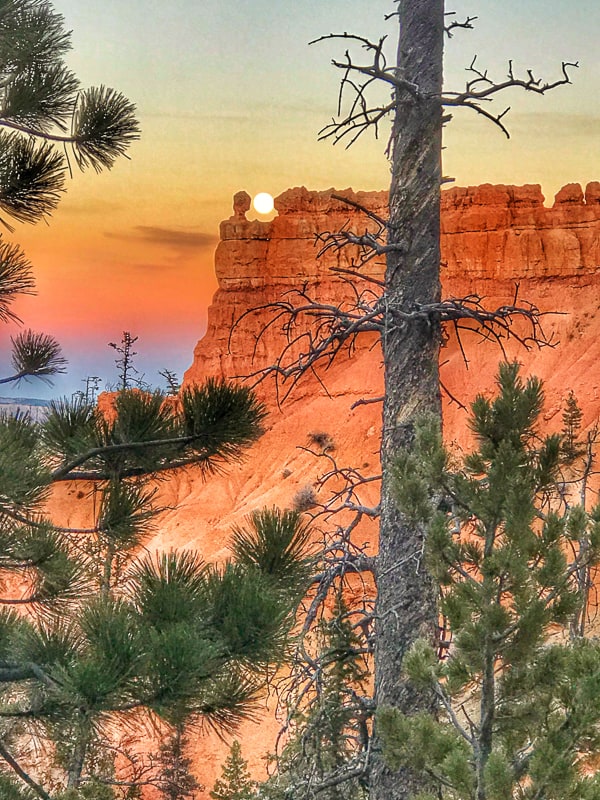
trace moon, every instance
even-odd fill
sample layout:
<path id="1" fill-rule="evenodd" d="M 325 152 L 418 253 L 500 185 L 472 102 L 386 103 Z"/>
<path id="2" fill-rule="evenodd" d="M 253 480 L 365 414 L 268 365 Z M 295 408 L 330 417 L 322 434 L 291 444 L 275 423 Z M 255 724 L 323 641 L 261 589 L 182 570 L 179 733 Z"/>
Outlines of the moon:
<path id="1" fill-rule="evenodd" d="M 260 214 L 269 214 L 274 209 L 274 199 L 271 194 L 265 192 L 261 192 L 254 197 L 253 202 L 254 209 Z"/>

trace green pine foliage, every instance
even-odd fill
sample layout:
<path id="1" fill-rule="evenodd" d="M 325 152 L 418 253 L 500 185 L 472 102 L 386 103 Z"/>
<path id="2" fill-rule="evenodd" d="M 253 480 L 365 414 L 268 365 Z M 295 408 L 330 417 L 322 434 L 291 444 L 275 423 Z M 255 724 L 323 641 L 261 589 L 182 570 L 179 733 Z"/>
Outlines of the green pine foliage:
<path id="1" fill-rule="evenodd" d="M 108 480 L 116 474 L 120 478 L 131 478 L 195 463 L 209 473 L 217 471 L 227 462 L 241 457 L 243 451 L 261 435 L 266 410 L 249 388 L 220 380 L 209 379 L 204 385 L 184 389 L 177 403 L 167 402 L 162 392 L 141 392 L 135 388 L 122 391 L 116 395 L 113 415 L 109 418 L 99 414 L 95 406 L 79 397 L 52 402 L 48 416 L 41 428 L 41 434 L 54 467 L 52 480 Z"/>
<path id="2" fill-rule="evenodd" d="M 243 759 L 239 740 L 234 740 L 231 747 L 230 752 L 222 768 L 222 777 L 217 779 L 213 788 L 210 792 L 210 797 L 214 800 L 254 800 L 257 796 L 257 783 L 251 777 L 247 767 L 247 761 Z"/>
<path id="3" fill-rule="evenodd" d="M 238 458 L 261 435 L 265 410 L 249 389 L 214 379 L 167 399 L 162 393 L 130 389 L 136 372 L 131 363 L 135 338 L 127 333 L 119 352 L 123 381 L 111 414 L 101 415 L 93 402 L 94 391 L 54 403 L 42 424 L 0 416 L 0 797 L 10 800 L 140 800 L 140 781 L 157 784 L 156 770 L 132 753 L 127 774 L 116 776 L 115 755 L 123 725 L 130 731 L 157 719 L 175 732 L 162 776 L 167 798 L 189 797 L 195 787 L 181 750 L 184 725 L 201 721 L 227 732 L 250 713 L 271 667 L 286 656 L 286 638 L 293 621 L 300 577 L 306 575 L 307 533 L 297 519 L 289 520 L 281 537 L 281 516 L 275 509 L 262 515 L 264 531 L 251 527 L 243 536 L 258 559 L 236 558 L 218 568 L 205 565 L 195 552 L 144 554 L 144 546 L 157 523 L 156 490 L 150 481 L 179 467 L 196 464 L 206 476 Z M 116 90 L 102 86 L 85 90 L 63 61 L 71 41 L 63 20 L 48 0 L 0 0 L 0 220 L 10 232 L 9 220 L 34 223 L 51 213 L 62 195 L 72 163 L 98 171 L 111 166 L 139 135 L 134 106 Z M 52 337 L 26 330 L 12 339 L 11 373 L 1 383 L 36 377 L 46 381 L 66 367 L 59 345 Z M 31 267 L 19 246 L 0 240 L 0 320 L 17 320 L 10 306 L 16 296 L 34 291 Z M 84 529 L 58 527 L 45 510 L 53 483 L 70 482 L 92 522 Z M 282 555 L 267 563 L 266 554 Z"/>
<path id="4" fill-rule="evenodd" d="M 42 761 L 54 761 L 55 769 L 64 772 L 67 788 L 79 791 L 97 781 L 111 783 L 110 761 L 95 758 L 97 751 L 109 745 L 115 729 L 135 710 L 138 721 L 143 714 L 159 718 L 176 729 L 199 719 L 220 731 L 233 731 L 242 719 L 250 717 L 271 665 L 284 661 L 298 597 L 296 584 L 284 591 L 283 580 L 292 563 L 265 571 L 258 564 L 229 561 L 219 567 L 205 564 L 196 553 L 186 551 L 140 556 L 140 548 L 148 536 L 153 494 L 135 484 L 114 478 L 100 489 L 98 527 L 85 533 L 64 531 L 59 535 L 39 513 L 32 528 L 37 537 L 25 536 L 21 525 L 13 529 L 3 554 L 3 575 L 30 572 L 31 583 L 15 587 L 13 599 L 6 589 L 0 594 L 0 603 L 21 604 L 30 609 L 27 618 L 5 606 L 0 615 L 0 734 L 8 748 L 18 750 L 20 742 L 34 740 Z M 287 543 L 296 553 L 300 572 L 307 557 L 305 528 L 298 524 L 298 543 L 291 532 Z M 281 514 L 274 510 L 260 516 L 264 523 L 271 514 L 269 529 L 277 532 Z M 274 551 L 281 543 L 260 537 Z M 29 766 L 40 781 L 41 766 Z M 259 546 L 247 530 L 248 544 Z M 49 538 L 42 548 L 42 532 Z"/>
<path id="5" fill-rule="evenodd" d="M 418 641 L 405 659 L 404 667 L 412 683 L 428 689 L 438 698 L 438 711 L 407 717 L 394 709 L 378 709 L 377 724 L 384 743 L 386 760 L 392 767 L 409 766 L 423 776 L 432 789 L 418 800 L 535 800 L 567 800 L 600 798 L 600 779 L 593 775 L 593 759 L 600 745 L 600 647 L 595 640 L 568 637 L 569 624 L 584 602 L 578 577 L 580 569 L 600 559 L 600 505 L 589 509 L 564 497 L 563 467 L 578 455 L 576 444 L 580 418 L 572 401 L 564 414 L 570 427 L 569 438 L 541 433 L 539 419 L 544 397 L 541 384 L 535 377 L 523 382 L 516 364 L 501 364 L 498 379 L 498 394 L 492 401 L 480 395 L 473 404 L 470 422 L 477 448 L 454 467 L 442 446 L 439 429 L 426 421 L 420 428 L 414 453 L 400 453 L 396 470 L 397 500 L 404 511 L 428 526 L 426 560 L 440 587 L 440 613 L 446 618 L 453 638 L 446 658 L 440 659 L 432 642 Z M 591 755 L 591 770 L 585 769 Z"/>
<path id="6" fill-rule="evenodd" d="M 24 785 L 20 785 L 8 775 L 0 775 L 0 797 L 4 800 L 33 800 L 38 797 L 32 791 L 27 789 Z"/>
<path id="7" fill-rule="evenodd" d="M 310 536 L 310 527 L 303 521 L 300 513 L 292 510 L 262 509 L 252 513 L 248 519 L 245 527 L 235 526 L 232 536 L 232 551 L 236 560 L 247 567 L 254 567 L 267 577 L 280 583 L 282 589 L 289 591 L 295 587 L 301 595 L 305 593 L 314 564 L 313 559 L 306 557 Z"/>
<path id="8" fill-rule="evenodd" d="M 49 216 L 57 206 L 66 189 L 66 179 L 75 163 L 82 170 L 91 167 L 95 170 L 110 169 L 139 137 L 139 128 L 134 105 L 118 91 L 103 86 L 84 88 L 65 62 L 65 55 L 71 47 L 70 34 L 62 17 L 48 0 L 0 0 L 0 221 L 5 232 L 12 232 L 11 221 L 35 223 Z M 59 345 L 52 336 L 26 331 L 13 338 L 12 375 L 0 379 L 1 383 L 35 376 L 45 379 L 64 370 L 65 362 Z M 3 234 L 0 238 L 0 321 L 20 321 L 11 308 L 12 301 L 20 294 L 32 294 L 34 286 L 31 265 L 19 245 L 9 242 Z"/>
<path id="9" fill-rule="evenodd" d="M 80 168 L 92 167 L 97 171 L 111 166 L 139 136 L 139 127 L 135 115 L 135 107 L 122 95 L 113 89 L 102 87 L 82 88 L 77 77 L 65 66 L 64 55 L 70 48 L 70 38 L 61 15 L 46 0 L 1 0 L 0 5 L 0 73 L 2 84 L 2 114 L 0 136 L 0 209 L 18 221 L 35 222 L 53 210 L 60 198 L 69 166 L 68 150 Z"/>
<path id="10" fill-rule="evenodd" d="M 302 701 L 293 707 L 289 722 L 290 734 L 281 754 L 276 758 L 274 775 L 260 786 L 260 797 L 270 800 L 365 800 L 367 796 L 366 770 L 362 769 L 369 740 L 368 719 L 357 700 L 357 692 L 364 693 L 369 673 L 361 640 L 352 627 L 352 618 L 340 591 L 336 596 L 330 616 L 320 622 L 316 631 L 317 651 L 311 658 L 312 665 L 317 665 L 312 686 L 306 691 L 301 691 Z"/>
<path id="11" fill-rule="evenodd" d="M 281 664 L 288 655 L 288 636 L 311 563 L 308 552 L 308 531 L 297 516 L 273 509 L 254 514 L 247 526 L 234 532 L 233 559 L 217 567 L 203 563 L 195 552 L 144 554 L 144 546 L 157 526 L 156 477 L 195 463 L 206 476 L 238 458 L 261 435 L 265 409 L 249 389 L 223 381 L 210 380 L 168 399 L 163 393 L 124 389 L 115 396 L 113 409 L 105 416 L 84 396 L 54 402 L 45 421 L 34 425 L 26 418 L 0 417 L 0 764 L 16 772 L 5 791 L 28 800 L 29 787 L 39 796 L 72 800 L 135 800 L 139 780 L 160 781 L 152 764 L 140 772 L 135 757 L 125 781 L 117 780 L 112 746 L 120 740 L 118 732 L 133 717 L 138 725 L 157 718 L 177 731 L 199 720 L 221 732 L 230 732 L 252 712 L 272 667 Z M 58 528 L 45 510 L 53 483 L 71 482 L 93 521 L 84 529 Z M 20 341 L 17 375 L 48 375 L 48 358 L 37 358 L 35 350 L 44 349 L 57 364 L 51 341 L 29 334 Z M 196 787 L 191 776 L 172 772 L 169 791 L 184 792 Z M 183 754 L 172 751 L 172 770 L 184 769 Z M 23 742 L 35 742 L 34 750 L 23 748 Z"/>
<path id="12" fill-rule="evenodd" d="M 586 452 L 586 448 L 584 443 L 581 439 L 581 429 L 583 414 L 579 406 L 574 393 L 570 390 L 562 416 L 562 420 L 563 424 L 561 446 L 564 458 L 567 464 L 572 464 L 582 457 Z"/>
<path id="13" fill-rule="evenodd" d="M 48 376 L 56 375 L 65 371 L 66 360 L 62 355 L 60 346 L 53 337 L 45 334 L 36 333 L 29 329 L 18 334 L 11 338 L 12 346 L 12 355 L 11 360 L 14 373 L 11 379 L 18 381 L 26 377 L 33 377 L 40 378 L 48 382 Z"/>
<path id="14" fill-rule="evenodd" d="M 190 759 L 186 756 L 185 751 L 187 740 L 183 726 L 179 725 L 174 728 L 173 733 L 162 742 L 158 754 L 158 762 L 160 770 L 160 775 L 158 783 L 159 795 L 162 800 L 193 800 L 197 796 L 197 792 L 203 788 L 190 771 L 192 765 Z"/>

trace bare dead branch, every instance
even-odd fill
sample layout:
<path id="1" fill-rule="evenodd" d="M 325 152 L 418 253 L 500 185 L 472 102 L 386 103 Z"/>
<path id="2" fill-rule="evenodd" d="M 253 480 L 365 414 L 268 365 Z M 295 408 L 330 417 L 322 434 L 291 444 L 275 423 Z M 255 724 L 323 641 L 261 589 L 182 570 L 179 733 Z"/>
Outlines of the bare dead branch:
<path id="1" fill-rule="evenodd" d="M 39 784 L 24 770 L 16 759 L 12 755 L 6 746 L 3 740 L 0 739 L 0 755 L 18 776 L 36 795 L 44 800 L 52 800 L 51 796 L 47 793 L 43 787 Z"/>
<path id="2" fill-rule="evenodd" d="M 332 199 L 340 201 L 358 210 L 377 223 L 383 228 L 387 228 L 387 220 L 381 217 L 367 207 L 348 197 L 336 194 L 332 194 Z"/>
<path id="3" fill-rule="evenodd" d="M 352 61 L 349 51 L 345 51 L 345 61 L 331 60 L 334 67 L 344 70 L 346 74 L 354 72 L 364 75 L 371 79 L 382 81 L 389 84 L 396 89 L 404 91 L 416 98 L 420 95 L 418 87 L 413 83 L 399 76 L 396 65 L 389 66 L 384 52 L 384 46 L 387 36 L 381 37 L 377 43 L 359 35 L 344 32 L 340 34 L 327 34 L 309 42 L 310 45 L 332 40 L 342 40 L 357 44 L 364 50 L 372 56 L 372 63 L 365 65 L 356 64 Z"/>
<path id="4" fill-rule="evenodd" d="M 381 482 L 381 474 L 365 476 L 356 467 L 343 467 L 338 464 L 335 457 L 328 451 L 317 452 L 309 448 L 299 447 L 319 459 L 325 459 L 328 463 L 328 470 L 317 478 L 316 485 L 317 490 L 329 489 L 329 495 L 326 503 L 315 503 L 315 507 L 320 509 L 311 513 L 313 521 L 321 517 L 327 520 L 338 515 L 343 511 L 347 511 L 373 519 L 378 518 L 380 513 L 380 505 L 368 506 L 363 503 L 358 493 L 361 488 L 367 485 Z M 373 564 L 371 559 L 355 559 L 355 565 L 362 571 L 373 571 Z"/>
<path id="5" fill-rule="evenodd" d="M 473 22 L 479 18 L 476 16 L 468 16 L 463 20 L 451 20 L 444 28 L 446 34 L 449 38 L 453 38 L 453 32 L 458 29 L 465 29 L 472 30 L 474 27 Z M 446 12 L 445 17 L 455 16 L 457 12 Z"/>
<path id="6" fill-rule="evenodd" d="M 367 274 L 360 272 L 359 269 L 350 269 L 339 267 L 332 267 L 331 272 L 338 275 L 365 281 L 365 282 L 373 284 L 381 289 L 385 288 L 385 281 L 376 278 Z M 365 261 L 360 263 L 359 267 L 363 265 L 369 259 L 365 259 Z"/>
<path id="7" fill-rule="evenodd" d="M 331 139 L 335 145 L 344 139 L 348 148 L 366 131 L 372 129 L 378 137 L 380 123 L 388 117 L 396 108 L 399 96 L 418 100 L 420 96 L 418 86 L 400 76 L 395 65 L 389 66 L 384 52 L 385 36 L 374 42 L 362 36 L 344 33 L 327 35 L 314 40 L 311 44 L 332 40 L 343 40 L 353 45 L 358 45 L 371 58 L 362 64 L 354 60 L 348 48 L 345 52 L 343 61 L 332 59 L 332 65 L 343 71 L 338 98 L 337 117 L 319 131 L 319 139 Z M 390 102 L 373 105 L 367 97 L 373 86 L 388 85 L 392 91 L 393 96 Z M 347 111 L 343 111 L 349 96 Z"/>
<path id="8" fill-rule="evenodd" d="M 475 56 L 467 70 L 472 76 L 466 83 L 463 92 L 450 92 L 442 96 L 441 101 L 444 107 L 462 107 L 471 109 L 496 125 L 510 139 L 510 134 L 504 123 L 503 119 L 510 109 L 510 105 L 498 113 L 483 107 L 482 103 L 493 101 L 499 94 L 509 89 L 520 89 L 542 95 L 563 85 L 572 84 L 569 69 L 579 68 L 578 62 L 572 62 L 562 61 L 561 66 L 561 77 L 551 82 L 545 82 L 536 77 L 532 69 L 527 69 L 524 77 L 518 77 L 515 73 L 512 60 L 509 62 L 507 78 L 502 81 L 496 81 L 489 77 L 488 70 L 481 70 L 476 66 L 477 56 Z"/>
<path id="9" fill-rule="evenodd" d="M 403 305 L 390 305 L 385 294 L 355 280 L 355 270 L 348 277 L 343 270 L 337 273 L 353 298 L 338 305 L 316 301 L 306 287 L 291 290 L 281 299 L 244 312 L 233 325 L 230 334 L 230 342 L 241 322 L 250 314 L 268 311 L 272 314 L 256 338 L 254 354 L 261 338 L 274 327 L 282 333 L 285 343 L 276 361 L 272 364 L 240 377 L 253 380 L 255 386 L 270 376 L 274 378 L 278 402 L 283 402 L 306 373 L 313 373 L 323 387 L 320 369 L 327 370 L 341 353 L 353 355 L 359 336 L 367 332 L 383 335 L 393 329 L 402 329 L 419 322 L 425 322 L 431 325 L 451 325 L 455 332 L 466 364 L 468 360 L 462 344 L 461 336 L 467 332 L 496 343 L 504 355 L 504 345 L 508 340 L 516 341 L 528 350 L 533 346 L 554 346 L 555 342 L 545 334 L 541 319 L 546 315 L 532 303 L 518 301 L 518 284 L 512 302 L 494 309 L 486 309 L 483 297 L 474 294 L 461 298 L 450 298 L 434 303 Z M 514 325 L 519 318 L 525 325 Z"/>
<path id="10" fill-rule="evenodd" d="M 317 234 L 315 238 L 317 243 L 322 243 L 316 258 L 320 258 L 331 251 L 339 251 L 352 245 L 358 256 L 350 258 L 350 268 L 335 266 L 331 268 L 332 272 L 373 283 L 383 290 L 385 282 L 360 270 L 374 258 L 378 256 L 384 256 L 391 252 L 405 252 L 406 246 L 405 242 L 388 243 L 388 226 L 386 220 L 360 203 L 342 195 L 332 194 L 332 198 L 348 205 L 364 214 L 373 224 L 372 229 L 366 228 L 361 234 L 349 229 L 349 220 L 336 231 L 324 231 Z"/>
<path id="11" fill-rule="evenodd" d="M 367 58 L 361 63 L 346 49 L 343 60 L 333 59 L 331 64 L 342 71 L 336 116 L 319 131 L 319 139 L 331 139 L 335 145 L 343 140 L 348 148 L 367 130 L 372 129 L 377 139 L 381 123 L 399 110 L 402 104 L 408 102 L 417 103 L 423 99 L 418 85 L 400 77 L 395 64 L 389 65 L 384 52 L 385 36 L 376 41 L 345 32 L 341 34 L 329 34 L 314 40 L 311 44 L 332 40 L 342 40 L 365 51 Z M 440 98 L 440 108 L 459 107 L 468 108 L 487 119 L 510 138 L 510 133 L 503 120 L 510 109 L 510 105 L 498 112 L 484 106 L 508 89 L 518 89 L 543 94 L 571 82 L 569 71 L 578 67 L 578 62 L 562 61 L 561 76 L 553 81 L 546 82 L 536 77 L 532 69 L 527 69 L 522 77 L 514 72 L 513 62 L 509 61 L 507 78 L 499 81 L 491 78 L 486 70 L 480 70 L 476 65 L 476 55 L 467 70 L 470 76 L 463 90 L 443 93 Z M 476 16 L 468 16 L 461 20 L 452 18 L 445 26 L 445 34 L 451 39 L 456 29 L 472 30 Z M 392 96 L 389 102 L 374 102 L 370 97 L 372 89 L 381 85 L 391 88 Z M 449 12 L 446 17 L 454 17 L 456 12 Z M 394 12 L 384 18 L 389 19 L 398 13 Z M 443 121 L 450 122 L 450 114 Z"/>
<path id="12" fill-rule="evenodd" d="M 372 398 L 362 398 L 356 401 L 350 406 L 351 410 L 359 406 L 377 403 L 383 403 L 385 398 L 382 396 Z"/>
<path id="13" fill-rule="evenodd" d="M 466 411 L 468 410 L 467 406 L 458 399 L 452 394 L 444 383 L 440 379 L 440 387 L 442 391 L 446 394 L 449 399 L 451 403 L 455 403 L 461 409 Z M 462 350 L 463 358 L 465 357 L 464 350 Z"/>

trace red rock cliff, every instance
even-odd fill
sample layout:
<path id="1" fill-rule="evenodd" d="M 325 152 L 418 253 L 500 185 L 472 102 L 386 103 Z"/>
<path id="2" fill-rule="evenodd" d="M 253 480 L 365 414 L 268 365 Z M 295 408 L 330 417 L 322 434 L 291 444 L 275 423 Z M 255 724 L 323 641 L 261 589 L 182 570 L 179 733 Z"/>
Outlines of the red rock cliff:
<path id="1" fill-rule="evenodd" d="M 527 350 L 513 342 L 505 342 L 507 356 L 519 358 L 526 370 L 545 379 L 547 394 L 546 417 L 551 425 L 560 426 L 561 404 L 569 388 L 574 389 L 584 410 L 584 426 L 592 426 L 600 414 L 600 183 L 591 183 L 584 192 L 577 184 L 562 188 L 552 207 L 546 207 L 539 186 L 485 186 L 451 189 L 443 193 L 442 222 L 443 280 L 445 297 L 462 297 L 473 292 L 485 297 L 490 308 L 512 300 L 518 282 L 520 297 L 536 304 L 541 310 L 562 312 L 544 318 L 546 333 L 555 337 L 558 346 Z M 311 378 L 302 381 L 279 410 L 270 380 L 258 387 L 270 410 L 266 432 L 244 461 L 205 481 L 192 468 L 161 484 L 161 503 L 174 509 L 165 513 L 150 548 L 189 547 L 200 549 L 207 560 L 224 558 L 229 528 L 251 510 L 266 505 L 290 506 L 297 491 L 313 485 L 325 469 L 322 461 L 305 452 L 312 432 L 325 432 L 332 438 L 338 464 L 358 466 L 365 473 L 378 471 L 380 407 L 377 403 L 352 407 L 355 400 L 379 397 L 382 387 L 379 349 L 371 340 L 323 373 L 324 385 Z M 336 192 L 311 192 L 303 188 L 287 191 L 276 199 L 277 216 L 270 222 L 248 221 L 249 197 L 243 192 L 235 196 L 233 217 L 221 224 L 221 240 L 215 256 L 219 287 L 208 313 L 208 330 L 195 349 L 194 360 L 184 379 L 188 383 L 211 376 L 240 377 L 272 364 L 286 343 L 281 321 L 256 340 L 269 317 L 265 310 L 244 316 L 230 338 L 230 327 L 247 311 L 284 298 L 290 290 L 303 285 L 316 300 L 339 303 L 347 297 L 348 287 L 330 271 L 330 266 L 349 266 L 350 252 L 329 253 L 317 261 L 316 234 L 346 227 L 363 233 L 365 216 L 332 196 Z M 451 332 L 441 355 L 443 384 L 448 392 L 444 411 L 447 440 L 461 439 L 466 412 L 447 399 L 451 395 L 467 404 L 478 391 L 489 392 L 502 353 L 498 345 L 466 332 L 461 341 L 470 363 L 468 369 L 455 336 Z M 277 725 L 271 713 L 257 725 L 245 724 L 240 733 L 244 754 L 257 774 L 264 770 L 263 756 L 272 749 Z M 199 738 L 195 747 L 199 778 L 210 791 L 228 747 L 212 735 Z M 355 193 L 338 192 L 386 217 L 386 193 Z M 64 524 L 83 525 L 83 509 L 74 488 L 61 507 Z M 366 527 L 360 536 L 374 544 L 376 530 Z M 381 273 L 384 265 L 371 262 L 371 274 Z M 373 492 L 364 502 L 377 502 Z"/>
<path id="2" fill-rule="evenodd" d="M 569 385 L 580 395 L 588 420 L 597 415 L 598 380 L 595 366 L 599 338 L 595 333 L 600 260 L 600 183 L 589 183 L 585 192 L 575 183 L 560 190 L 552 207 L 546 207 L 540 186 L 483 186 L 451 189 L 442 193 L 442 275 L 445 296 L 460 297 L 474 292 L 485 297 L 487 306 L 501 305 L 511 300 L 518 282 L 520 298 L 534 303 L 543 311 L 561 311 L 565 316 L 547 316 L 544 323 L 547 334 L 553 334 L 560 346 L 526 351 L 508 342 L 508 352 L 546 380 L 549 396 L 555 401 Z M 270 328 L 257 343 L 257 336 L 269 318 L 266 311 L 245 316 L 229 339 L 231 326 L 245 311 L 285 298 L 292 288 L 305 284 L 310 295 L 322 301 L 337 302 L 348 293 L 342 281 L 330 272 L 331 265 L 348 266 L 351 252 L 329 253 L 317 261 L 315 235 L 346 226 L 357 232 L 365 231 L 365 215 L 333 197 L 335 191 L 313 192 L 300 188 L 285 192 L 274 201 L 279 215 L 269 223 L 245 219 L 250 199 L 242 192 L 235 196 L 233 217 L 221 224 L 221 240 L 216 253 L 216 270 L 220 287 L 209 310 L 207 333 L 196 347 L 193 364 L 184 379 L 191 382 L 208 375 L 245 376 L 272 363 L 285 344 L 280 324 Z M 449 391 L 468 401 L 475 391 L 485 389 L 501 355 L 497 347 L 471 336 L 466 339 L 468 358 L 478 366 L 473 370 L 466 371 L 455 340 L 451 339 L 442 354 L 442 377 Z M 349 397 L 379 394 L 378 351 L 370 351 L 368 366 L 362 362 L 363 351 L 354 357 L 361 367 L 359 373 L 339 364 L 331 370 L 327 387 L 335 394 L 347 390 Z M 339 192 L 385 217 L 387 196 L 384 192 L 354 193 L 348 190 Z M 305 381 L 293 396 L 297 399 L 319 391 L 313 382 Z M 383 265 L 371 262 L 371 272 L 382 272 Z M 268 401 L 270 388 L 266 384 L 259 389 Z M 448 434 L 452 437 L 454 415 L 450 412 Z"/>
<path id="3" fill-rule="evenodd" d="M 452 189 L 443 192 L 442 213 L 443 288 L 445 297 L 462 297 L 474 292 L 484 297 L 488 308 L 511 302 L 518 283 L 520 299 L 532 302 L 545 312 L 561 312 L 544 317 L 544 329 L 557 346 L 526 349 L 512 341 L 503 342 L 506 355 L 523 363 L 525 371 L 544 378 L 547 398 L 545 417 L 551 427 L 560 428 L 562 403 L 572 387 L 583 407 L 585 428 L 595 424 L 600 412 L 600 183 L 590 183 L 584 192 L 579 185 L 566 185 L 547 208 L 539 186 L 484 186 Z M 194 362 L 186 374 L 186 383 L 212 375 L 231 377 L 245 375 L 272 364 L 286 342 L 279 322 L 256 340 L 269 317 L 265 310 L 243 317 L 230 338 L 231 325 L 247 311 L 286 297 L 286 293 L 302 284 L 316 300 L 336 303 L 346 298 L 347 287 L 329 271 L 332 265 L 347 266 L 350 252 L 330 253 L 316 260 L 315 234 L 347 226 L 357 232 L 365 231 L 365 216 L 331 195 L 342 194 L 386 217 L 386 193 L 311 192 L 303 188 L 289 190 L 276 199 L 277 216 L 270 222 L 248 221 L 249 198 L 244 192 L 235 196 L 233 217 L 223 223 L 215 261 L 219 287 L 209 311 L 208 331 L 195 349 Z M 372 341 L 333 365 L 324 375 L 325 388 L 313 379 L 303 380 L 280 410 L 276 407 L 272 383 L 266 381 L 258 389 L 270 407 L 269 428 L 243 464 L 203 486 L 192 474 L 186 487 L 177 490 L 184 505 L 167 522 L 161 544 L 197 543 L 209 555 L 222 553 L 225 530 L 238 516 L 262 504 L 289 505 L 297 490 L 312 484 L 324 469 L 301 448 L 312 431 L 327 431 L 335 441 L 337 463 L 359 465 L 364 471 L 377 470 L 380 405 L 351 406 L 359 398 L 375 398 L 381 394 L 380 352 Z M 447 440 L 463 440 L 465 411 L 448 399 L 451 395 L 467 405 L 477 392 L 491 392 L 502 349 L 470 332 L 462 335 L 462 345 L 470 363 L 467 367 L 457 340 L 451 330 L 441 354 L 441 375 L 445 390 L 444 426 Z M 256 769 L 276 726 L 271 719 L 262 729 L 248 727 L 243 730 L 244 749 Z M 224 749 L 211 739 L 203 747 L 203 780 L 210 786 Z M 374 542 L 375 530 L 366 528 L 362 536 Z M 384 265 L 371 262 L 371 273 L 381 273 Z"/>

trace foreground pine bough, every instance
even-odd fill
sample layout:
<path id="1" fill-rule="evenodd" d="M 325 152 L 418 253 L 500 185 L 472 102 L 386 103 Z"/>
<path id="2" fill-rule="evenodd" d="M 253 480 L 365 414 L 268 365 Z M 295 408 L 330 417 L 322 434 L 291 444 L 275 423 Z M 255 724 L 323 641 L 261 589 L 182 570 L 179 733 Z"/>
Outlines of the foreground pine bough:
<path id="1" fill-rule="evenodd" d="M 448 799 L 475 800 L 600 798 L 600 776 L 594 776 L 600 742 L 600 648 L 596 640 L 583 638 L 592 576 L 600 559 L 600 504 L 589 508 L 589 479 L 593 464 L 594 434 L 581 441 L 579 427 L 581 416 L 572 397 L 565 412 L 563 434 L 546 435 L 539 429 L 544 392 L 534 377 L 523 383 L 516 363 L 500 365 L 497 397 L 490 401 L 480 395 L 473 404 L 470 425 L 478 447 L 457 465 L 442 446 L 437 422 L 425 419 L 417 429 L 414 450 L 398 454 L 395 473 L 396 497 L 406 516 L 427 527 L 425 558 L 440 591 L 440 611 L 448 633 L 437 645 L 419 639 L 404 660 L 404 670 L 412 684 L 434 697 L 438 710 L 409 716 L 390 708 L 380 708 L 376 718 L 390 766 L 409 765 L 430 789 L 419 794 L 420 800 Z"/>
<path id="2" fill-rule="evenodd" d="M 237 458 L 260 434 L 264 410 L 247 388 L 213 381 L 186 391 L 178 402 L 132 390 L 118 393 L 110 420 L 80 401 L 55 403 L 43 425 L 8 417 L 0 419 L 0 561 L 4 586 L 0 599 L 0 755 L 15 777 L 0 774 L 0 788 L 17 798 L 30 797 L 18 787 L 27 783 L 36 796 L 55 800 L 71 789 L 74 797 L 126 797 L 135 786 L 161 785 L 160 760 L 143 760 L 137 749 L 147 735 L 143 719 L 159 721 L 165 734 L 202 721 L 223 732 L 251 713 L 271 666 L 283 662 L 297 604 L 307 584 L 310 562 L 307 555 L 308 531 L 296 512 L 258 511 L 232 535 L 232 559 L 219 566 L 206 565 L 197 553 L 186 551 L 146 555 L 143 546 L 156 523 L 156 491 L 149 480 L 183 464 L 198 464 L 205 474 Z M 96 513 L 87 529 L 57 528 L 43 511 L 52 482 L 78 480 Z M 115 771 L 116 756 L 123 766 Z"/>

